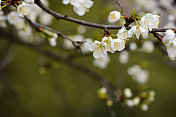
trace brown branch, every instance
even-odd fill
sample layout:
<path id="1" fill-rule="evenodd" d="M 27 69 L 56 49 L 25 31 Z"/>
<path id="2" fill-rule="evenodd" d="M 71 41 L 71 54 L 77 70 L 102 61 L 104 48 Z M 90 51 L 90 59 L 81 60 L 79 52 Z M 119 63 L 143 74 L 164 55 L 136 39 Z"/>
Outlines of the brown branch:
<path id="1" fill-rule="evenodd" d="M 39 0 L 34 0 L 37 5 L 43 10 L 54 17 L 59 20 L 60 19 L 66 20 L 72 22 L 83 25 L 87 26 L 101 29 L 106 29 L 104 28 L 109 29 L 121 29 L 122 27 L 123 26 L 109 25 L 99 24 L 85 21 L 77 19 L 70 17 L 69 17 L 66 15 L 62 15 L 58 13 L 57 13 L 52 10 L 48 8 Z M 164 31 L 168 30 L 168 28 L 164 29 L 154 29 L 151 31 L 150 32 L 150 33 L 155 32 L 166 32 Z M 172 29 L 172 30 L 176 30 L 176 29 Z M 129 29 L 129 27 L 126 28 Z"/>
<path id="2" fill-rule="evenodd" d="M 62 33 L 55 30 L 46 26 L 33 22 L 27 17 L 25 17 L 25 18 L 31 26 L 32 27 L 36 30 L 40 32 L 42 32 L 43 29 L 50 31 L 57 34 L 58 36 L 62 36 L 61 37 L 66 39 L 72 42 L 73 45 L 80 50 L 81 54 L 82 53 L 81 49 L 81 45 L 86 41 L 75 41 L 71 39 L 67 36 Z"/>

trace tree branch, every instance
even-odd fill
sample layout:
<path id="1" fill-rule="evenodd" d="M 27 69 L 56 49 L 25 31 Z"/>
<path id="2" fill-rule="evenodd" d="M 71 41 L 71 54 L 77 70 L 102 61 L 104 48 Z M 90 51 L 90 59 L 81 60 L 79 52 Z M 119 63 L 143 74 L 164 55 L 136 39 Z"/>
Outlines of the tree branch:
<path id="1" fill-rule="evenodd" d="M 48 8 L 39 0 L 34 0 L 37 5 L 46 12 L 54 17 L 58 20 L 61 19 L 65 20 L 79 24 L 91 27 L 102 29 L 121 29 L 122 27 L 123 26 L 109 25 L 99 24 L 85 21 L 77 19 L 70 17 L 69 17 L 66 15 L 62 15 L 58 13 L 57 13 L 52 10 Z M 150 32 L 150 33 L 155 32 L 164 32 L 170 28 L 166 28 L 164 29 L 154 29 L 151 31 Z M 176 29 L 172 28 L 173 29 L 170 29 L 175 31 Z M 129 27 L 126 28 L 129 29 Z"/>

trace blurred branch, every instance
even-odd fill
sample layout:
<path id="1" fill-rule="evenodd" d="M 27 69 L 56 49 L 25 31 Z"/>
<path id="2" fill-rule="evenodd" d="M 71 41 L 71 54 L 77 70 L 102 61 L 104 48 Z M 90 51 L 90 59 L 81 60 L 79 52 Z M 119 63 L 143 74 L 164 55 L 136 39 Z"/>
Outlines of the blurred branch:
<path id="1" fill-rule="evenodd" d="M 9 65 L 12 61 L 14 56 L 14 52 L 13 47 L 10 47 L 10 51 L 9 49 L 8 53 L 4 59 L 0 61 L 0 71 L 1 71 Z"/>
<path id="2" fill-rule="evenodd" d="M 75 41 L 71 39 L 67 36 L 62 33 L 55 30 L 46 26 L 33 22 L 27 17 L 25 17 L 25 18 L 31 26 L 32 27 L 36 30 L 40 32 L 42 32 L 43 29 L 50 31 L 57 34 L 58 36 L 62 36 L 61 37 L 66 39 L 72 42 L 73 45 L 81 51 L 81 47 L 80 46 L 86 41 Z"/>
<path id="3" fill-rule="evenodd" d="M 113 0 L 120 6 L 121 10 L 122 15 L 124 11 L 123 8 L 122 4 L 117 0 Z"/>
<path id="4" fill-rule="evenodd" d="M 71 61 L 71 57 L 69 55 L 63 54 L 58 54 L 57 52 L 57 54 L 47 49 L 44 49 L 39 45 L 31 43 L 27 43 L 21 40 L 20 40 L 14 35 L 13 34 L 9 35 L 9 33 L 1 30 L 1 37 L 3 37 L 7 39 L 8 41 L 16 43 L 21 45 L 26 46 L 36 51 L 49 58 L 50 58 L 55 61 L 60 62 L 61 62 L 74 69 L 75 70 L 83 73 L 97 81 L 101 82 L 103 85 L 104 86 L 108 89 L 109 93 L 109 95 L 114 95 L 115 89 L 113 85 L 107 80 L 107 78 L 97 73 L 96 71 L 89 68 L 85 66 L 75 63 Z"/>

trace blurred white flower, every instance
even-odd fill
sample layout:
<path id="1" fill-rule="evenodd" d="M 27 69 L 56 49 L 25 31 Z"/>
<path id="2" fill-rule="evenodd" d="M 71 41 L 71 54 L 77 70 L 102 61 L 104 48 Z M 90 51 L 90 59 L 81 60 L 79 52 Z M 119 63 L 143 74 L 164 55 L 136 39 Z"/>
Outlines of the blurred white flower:
<path id="1" fill-rule="evenodd" d="M 49 44 L 53 47 L 54 47 L 58 44 L 57 43 L 56 39 L 58 38 L 50 38 L 49 40 Z"/>
<path id="2" fill-rule="evenodd" d="M 135 106 L 139 105 L 140 101 L 140 98 L 139 97 L 135 97 L 133 100 L 133 103 Z"/>
<path id="3" fill-rule="evenodd" d="M 141 110 L 144 111 L 148 111 L 148 105 L 146 104 L 142 104 L 141 106 Z"/>
<path id="4" fill-rule="evenodd" d="M 149 73 L 147 70 L 142 70 L 140 66 L 138 65 L 133 65 L 132 67 L 128 68 L 128 71 L 127 71 L 130 76 L 132 76 L 133 80 L 135 80 L 137 83 L 142 84 L 146 83 L 148 81 Z"/>
<path id="5" fill-rule="evenodd" d="M 42 12 L 44 13 L 40 14 L 39 18 L 39 22 L 44 25 L 51 25 L 53 18 L 50 14 Z"/>
<path id="6" fill-rule="evenodd" d="M 149 94 L 149 101 L 152 102 L 155 100 L 155 92 L 154 91 L 150 91 Z"/>
<path id="7" fill-rule="evenodd" d="M 24 0 L 25 2 L 30 4 L 34 3 L 34 0 Z"/>
<path id="8" fill-rule="evenodd" d="M 73 0 L 63 0 L 63 4 L 68 4 Z"/>
<path id="9" fill-rule="evenodd" d="M 129 99 L 128 98 L 125 102 L 125 104 L 129 107 L 133 107 L 134 105 L 133 100 Z"/>
<path id="10" fill-rule="evenodd" d="M 159 4 L 166 7 L 171 7 L 174 1 L 172 0 L 159 0 Z"/>
<path id="11" fill-rule="evenodd" d="M 88 38 L 87 38 L 83 41 L 86 41 L 81 45 L 81 49 L 83 54 L 91 52 L 89 50 L 89 48 L 91 44 L 92 43 L 93 43 L 92 39 Z"/>
<path id="12" fill-rule="evenodd" d="M 24 15 L 28 15 L 30 12 L 30 4 L 26 3 L 27 2 L 22 2 L 22 4 L 21 4 L 17 7 L 18 15 L 22 17 L 24 17 Z"/>
<path id="13" fill-rule="evenodd" d="M 5 13 L 2 11 L 0 11 L 0 27 L 5 28 L 7 27 L 6 20 L 7 19 L 6 16 L 2 15 Z"/>
<path id="14" fill-rule="evenodd" d="M 90 0 L 63 0 L 63 4 L 67 4 L 71 3 L 72 6 L 73 4 L 73 9 L 75 13 L 76 13 L 80 16 L 83 16 L 86 12 L 87 10 L 88 12 L 89 8 L 91 8 L 93 6 L 93 2 Z"/>
<path id="15" fill-rule="evenodd" d="M 131 51 L 135 51 L 137 48 L 137 44 L 133 42 L 129 44 L 129 48 Z"/>
<path id="16" fill-rule="evenodd" d="M 157 7 L 157 3 L 156 0 L 135 0 L 136 8 L 138 9 L 151 10 L 155 9 Z"/>
<path id="17" fill-rule="evenodd" d="M 80 25 L 80 27 L 79 25 L 77 29 L 78 33 L 82 34 L 86 32 L 86 27 L 82 25 Z"/>
<path id="18" fill-rule="evenodd" d="M 129 59 L 129 55 L 128 51 L 124 51 L 120 52 L 119 58 L 119 62 L 123 64 L 126 64 L 127 63 Z"/>
<path id="19" fill-rule="evenodd" d="M 73 46 L 72 42 L 70 42 L 70 41 L 65 39 L 63 43 L 63 46 L 64 48 L 69 50 L 74 48 L 74 44 Z M 74 41 L 83 41 L 84 39 L 83 35 L 78 34 L 78 35 L 69 36 L 69 38 L 73 40 Z"/>
<path id="20" fill-rule="evenodd" d="M 171 30 L 167 30 L 163 39 L 164 44 L 166 45 L 168 54 L 170 59 L 173 60 L 175 60 L 176 56 L 176 40 L 175 33 Z"/>
<path id="21" fill-rule="evenodd" d="M 142 51 L 149 53 L 153 52 L 155 48 L 155 47 L 152 41 L 147 41 L 143 43 L 142 47 Z"/>
<path id="22" fill-rule="evenodd" d="M 14 25 L 16 22 L 16 21 L 21 19 L 16 11 L 11 11 L 7 16 L 7 20 L 10 24 Z"/>
<path id="23" fill-rule="evenodd" d="M 102 69 L 105 69 L 110 61 L 110 59 L 108 55 L 106 56 L 104 56 L 96 59 L 95 57 L 95 60 L 94 58 L 93 65 Z"/>
<path id="24" fill-rule="evenodd" d="M 132 97 L 132 93 L 130 88 L 125 88 L 123 92 L 124 92 L 125 97 L 129 98 Z"/>
<path id="25" fill-rule="evenodd" d="M 108 18 L 108 21 L 112 23 L 113 23 L 119 20 L 121 16 L 120 12 L 116 11 L 112 11 L 111 13 L 110 11 L 110 14 Z"/>
<path id="26" fill-rule="evenodd" d="M 19 30 L 24 28 L 25 26 L 25 24 L 24 19 L 21 19 L 17 20 L 14 24 L 15 28 L 17 28 Z"/>

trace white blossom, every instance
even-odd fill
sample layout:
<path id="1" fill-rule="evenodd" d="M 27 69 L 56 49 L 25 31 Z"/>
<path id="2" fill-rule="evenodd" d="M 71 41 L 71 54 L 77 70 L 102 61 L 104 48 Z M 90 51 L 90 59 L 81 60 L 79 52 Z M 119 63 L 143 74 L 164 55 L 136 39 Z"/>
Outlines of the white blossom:
<path id="1" fill-rule="evenodd" d="M 119 30 L 118 34 L 117 32 L 117 37 L 122 40 L 122 39 L 126 39 L 130 37 L 128 32 L 124 26 Z"/>
<path id="2" fill-rule="evenodd" d="M 101 41 L 106 43 L 105 50 L 106 51 L 113 53 L 115 52 L 114 43 L 113 39 L 111 38 L 113 37 L 104 37 L 101 39 L 103 40 Z"/>
<path id="3" fill-rule="evenodd" d="M 105 42 L 100 42 L 96 40 L 95 41 L 92 45 L 91 43 L 91 47 L 90 45 L 89 50 L 93 52 L 93 56 L 96 58 L 99 58 L 107 56 L 107 51 L 105 51 L 105 47 L 107 46 Z"/>
<path id="4" fill-rule="evenodd" d="M 129 98 L 133 96 L 132 95 L 131 89 L 127 88 L 125 90 L 124 88 L 124 93 L 125 97 Z"/>
<path id="5" fill-rule="evenodd" d="M 167 30 L 163 39 L 164 44 L 166 45 L 168 54 L 170 59 L 173 60 L 175 60 L 176 56 L 176 40 L 175 33 L 171 30 Z"/>
<path id="6" fill-rule="evenodd" d="M 63 4 L 68 4 L 73 0 L 63 0 Z"/>
<path id="7" fill-rule="evenodd" d="M 105 69 L 110 61 L 110 59 L 108 55 L 106 56 L 104 56 L 96 59 L 95 57 L 95 60 L 94 58 L 93 65 L 102 69 Z"/>
<path id="8" fill-rule="evenodd" d="M 146 104 L 142 104 L 141 107 L 142 111 L 148 111 L 148 105 Z"/>
<path id="9" fill-rule="evenodd" d="M 46 13 L 42 13 L 39 17 L 39 22 L 44 25 L 51 25 L 53 18 L 50 14 Z"/>
<path id="10" fill-rule="evenodd" d="M 81 50 L 83 54 L 89 53 L 90 51 L 89 52 L 89 48 L 91 44 L 92 43 L 93 43 L 92 39 L 88 38 L 84 39 L 85 42 L 81 45 Z"/>
<path id="11" fill-rule="evenodd" d="M 25 26 L 25 24 L 24 19 L 21 19 L 17 20 L 14 24 L 15 28 L 17 28 L 19 30 L 24 28 Z"/>
<path id="12" fill-rule="evenodd" d="M 132 26 L 132 28 L 128 32 L 129 37 L 131 37 L 133 34 L 135 34 L 138 40 L 141 34 L 145 38 L 148 36 L 148 29 L 146 28 L 146 26 L 143 25 L 142 26 Z M 144 27 L 143 27 L 144 26 Z"/>
<path id="13" fill-rule="evenodd" d="M 16 22 L 16 21 L 21 19 L 16 11 L 12 11 L 7 15 L 7 19 L 10 24 L 14 25 Z"/>
<path id="14" fill-rule="evenodd" d="M 135 51 L 137 48 L 137 44 L 133 42 L 129 44 L 129 48 L 131 51 Z"/>
<path id="15" fill-rule="evenodd" d="M 49 40 L 49 44 L 53 47 L 55 47 L 57 44 L 56 38 L 50 38 Z"/>
<path id="16" fill-rule="evenodd" d="M 142 51 L 144 51 L 148 53 L 150 53 L 154 51 L 155 47 L 152 41 L 147 41 L 143 43 L 142 47 Z"/>
<path id="17" fill-rule="evenodd" d="M 25 2 L 30 4 L 34 3 L 34 0 L 24 0 Z"/>
<path id="18" fill-rule="evenodd" d="M 86 32 L 86 27 L 82 25 L 80 25 L 80 27 L 79 25 L 77 29 L 78 33 L 82 34 Z"/>
<path id="19" fill-rule="evenodd" d="M 140 98 L 139 97 L 135 97 L 133 100 L 133 103 L 136 107 L 140 102 Z"/>
<path id="20" fill-rule="evenodd" d="M 155 15 L 150 14 L 152 13 L 148 13 L 141 18 L 141 22 L 140 23 L 147 26 L 150 31 L 153 29 L 158 28 L 159 22 L 159 17 L 161 16 Z"/>
<path id="21" fill-rule="evenodd" d="M 134 105 L 133 100 L 129 99 L 128 98 L 125 102 L 125 104 L 129 107 L 133 107 Z"/>
<path id="22" fill-rule="evenodd" d="M 21 2 L 23 3 L 21 4 L 17 7 L 17 9 L 19 16 L 24 17 L 24 15 L 28 15 L 30 12 L 30 5 L 25 2 Z"/>
<path id="23" fill-rule="evenodd" d="M 120 63 L 125 64 L 127 63 L 129 59 L 129 55 L 128 51 L 122 51 L 121 53 L 120 51 L 119 59 Z"/>
<path id="24" fill-rule="evenodd" d="M 108 18 L 108 21 L 112 23 L 113 23 L 119 20 L 121 16 L 120 12 L 116 11 L 112 11 L 111 13 L 110 11 L 110 14 Z"/>
<path id="25" fill-rule="evenodd" d="M 71 3 L 72 6 L 73 4 L 73 9 L 75 13 L 76 13 L 80 16 L 83 16 L 86 12 L 87 10 L 88 12 L 89 8 L 91 8 L 93 6 L 93 2 L 90 0 L 63 0 L 63 4 L 67 4 Z"/>
<path id="26" fill-rule="evenodd" d="M 133 80 L 140 84 L 143 84 L 147 82 L 148 81 L 149 73 L 147 70 L 140 69 L 142 68 L 138 65 L 133 65 L 132 67 L 128 68 L 128 71 L 127 71 L 130 76 L 132 76 Z"/>
<path id="27" fill-rule="evenodd" d="M 122 51 L 125 47 L 125 42 L 126 42 L 123 38 L 122 40 L 118 38 L 119 39 L 115 39 L 113 40 L 114 42 L 114 46 L 115 50 L 120 51 Z"/>
<path id="28" fill-rule="evenodd" d="M 5 13 L 2 11 L 0 11 L 0 27 L 5 28 L 7 27 L 6 20 L 7 19 L 6 16 L 2 15 Z"/>

